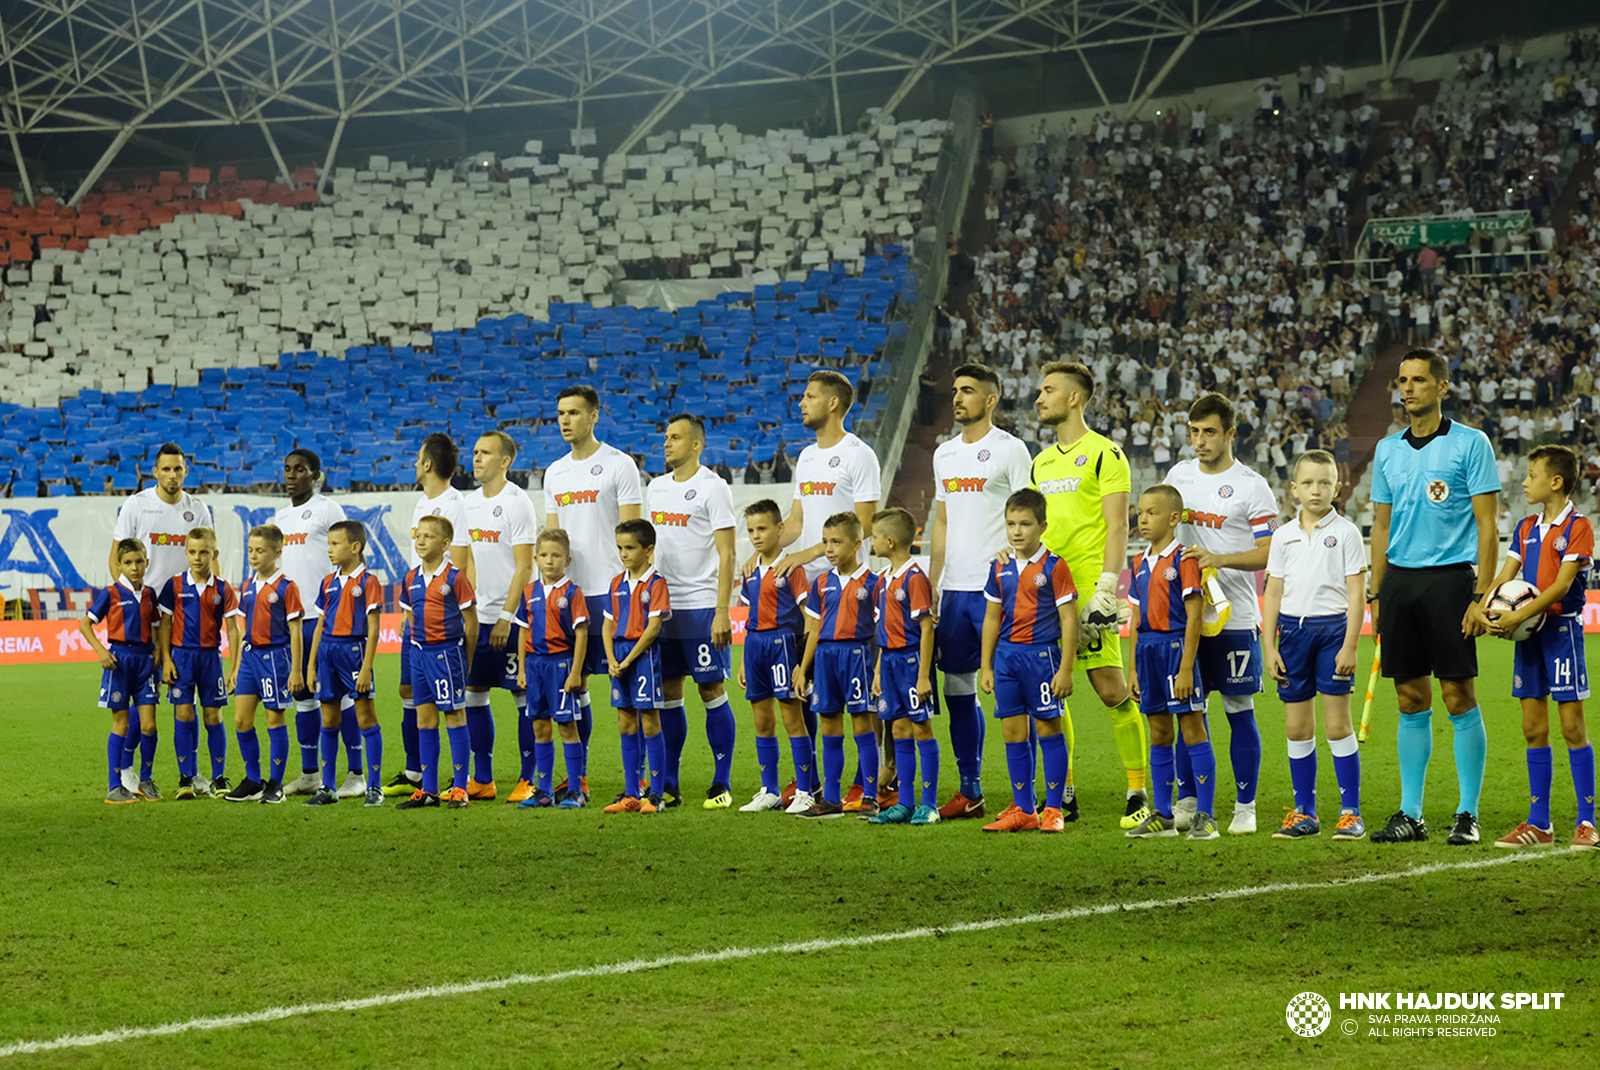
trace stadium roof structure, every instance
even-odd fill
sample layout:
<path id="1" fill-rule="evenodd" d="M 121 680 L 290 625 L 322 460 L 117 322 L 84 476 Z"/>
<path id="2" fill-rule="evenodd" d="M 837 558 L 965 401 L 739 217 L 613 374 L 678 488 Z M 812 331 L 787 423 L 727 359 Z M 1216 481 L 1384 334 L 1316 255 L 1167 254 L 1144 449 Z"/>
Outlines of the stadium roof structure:
<path id="1" fill-rule="evenodd" d="M 881 102 L 891 112 L 930 70 L 1076 51 L 1105 104 L 1113 105 L 1094 73 L 1095 50 L 1143 48 L 1132 95 L 1115 106 L 1136 107 L 1149 98 L 1190 45 L 1209 34 L 1379 9 L 1396 22 L 1392 54 L 1397 65 L 1407 41 L 1414 47 L 1449 0 L 10 0 L 0 12 L 0 122 L 28 187 L 20 136 L 101 133 L 112 139 L 71 200 L 76 204 L 130 141 L 198 127 L 258 127 L 285 177 L 288 172 L 273 135 L 287 124 L 335 123 L 326 158 L 330 167 L 348 121 L 558 106 L 582 128 L 586 103 L 636 100 L 637 125 L 614 151 L 628 151 L 690 93 L 786 83 L 831 83 L 837 124 L 840 79 L 899 76 L 898 87 Z"/>

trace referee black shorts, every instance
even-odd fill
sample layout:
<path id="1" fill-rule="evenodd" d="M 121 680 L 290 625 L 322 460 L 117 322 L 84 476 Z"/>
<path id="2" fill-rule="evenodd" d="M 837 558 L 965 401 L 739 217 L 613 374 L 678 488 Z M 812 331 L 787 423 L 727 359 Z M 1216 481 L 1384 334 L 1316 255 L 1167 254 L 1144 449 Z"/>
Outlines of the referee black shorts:
<path id="1" fill-rule="evenodd" d="M 1475 595 L 1475 575 L 1471 565 L 1463 564 L 1423 568 L 1388 567 L 1380 591 L 1378 628 L 1382 646 L 1382 675 L 1387 678 L 1403 681 L 1429 676 L 1447 680 L 1465 680 L 1478 676 L 1475 640 L 1462 636 L 1461 622 Z"/>

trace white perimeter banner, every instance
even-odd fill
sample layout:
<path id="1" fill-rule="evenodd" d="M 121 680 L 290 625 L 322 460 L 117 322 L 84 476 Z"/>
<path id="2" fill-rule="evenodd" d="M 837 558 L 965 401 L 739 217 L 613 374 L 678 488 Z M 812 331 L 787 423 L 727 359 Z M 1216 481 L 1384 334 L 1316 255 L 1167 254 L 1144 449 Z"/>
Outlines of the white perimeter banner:
<path id="1" fill-rule="evenodd" d="M 109 497 L 38 498 L 0 499 L 0 598 L 14 599 L 35 588 L 75 589 L 106 586 L 110 581 L 107 566 L 114 524 L 125 498 Z M 329 495 L 368 530 L 367 564 L 385 584 L 399 582 L 407 569 L 411 544 L 410 519 L 420 492 L 374 492 Z M 221 572 L 231 583 L 243 582 L 246 534 L 252 526 L 271 522 L 275 511 L 287 503 L 283 496 L 210 494 L 200 496 L 211 510 L 218 533 Z M 744 506 L 763 498 L 773 498 L 786 515 L 792 503 L 793 484 L 733 486 L 740 563 L 750 552 L 741 515 Z M 544 520 L 543 491 L 529 491 L 542 527 Z"/>

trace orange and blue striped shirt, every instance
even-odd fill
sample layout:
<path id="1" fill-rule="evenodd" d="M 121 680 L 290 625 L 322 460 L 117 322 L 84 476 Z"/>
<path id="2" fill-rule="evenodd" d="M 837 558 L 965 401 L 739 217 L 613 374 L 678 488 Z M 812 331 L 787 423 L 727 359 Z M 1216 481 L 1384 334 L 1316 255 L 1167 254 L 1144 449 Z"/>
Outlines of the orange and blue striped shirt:
<path id="1" fill-rule="evenodd" d="M 1161 633 L 1184 632 L 1189 616 L 1183 599 L 1201 591 L 1201 569 L 1194 559 L 1182 560 L 1183 544 L 1174 540 L 1161 554 L 1142 553 L 1135 562 L 1128 598 L 1137 609 L 1137 630 L 1142 633 Z"/>
<path id="2" fill-rule="evenodd" d="M 914 560 L 909 560 L 898 572 L 892 574 L 887 570 L 881 575 L 877 603 L 877 641 L 880 648 L 889 650 L 920 649 L 922 634 L 921 618 L 931 616 L 933 607 L 931 582 Z"/>
<path id="3" fill-rule="evenodd" d="M 993 564 L 983 592 L 986 601 L 1001 605 L 1000 640 L 1016 644 L 1035 645 L 1059 643 L 1062 637 L 1060 624 L 1059 607 L 1075 600 L 1078 593 L 1068 567 L 1063 560 L 1042 546 L 1028 559 L 1015 558 Z"/>
<path id="4" fill-rule="evenodd" d="M 1553 584 L 1564 562 L 1578 562 L 1578 573 L 1564 597 L 1546 609 L 1546 615 L 1569 616 L 1581 614 L 1586 601 L 1587 574 L 1594 555 L 1594 532 L 1590 520 L 1577 512 L 1571 502 L 1550 525 L 1544 525 L 1542 513 L 1527 517 L 1516 528 L 1508 554 L 1520 563 L 1518 577 L 1542 590 Z"/>
<path id="5" fill-rule="evenodd" d="M 297 585 L 282 571 L 265 580 L 259 576 L 252 576 L 243 589 L 239 601 L 240 612 L 245 622 L 245 642 L 256 648 L 280 647 L 290 641 L 289 622 L 300 619 L 305 615 Z"/>
<path id="6" fill-rule="evenodd" d="M 875 638 L 876 596 L 883 579 L 863 562 L 848 576 L 842 575 L 835 567 L 814 580 L 804 613 L 819 621 L 819 642 L 870 642 Z"/>
<path id="7" fill-rule="evenodd" d="M 437 570 L 429 575 L 418 565 L 407 572 L 402 590 L 400 608 L 411 613 L 411 633 L 414 646 L 459 641 L 465 637 L 463 612 L 475 604 L 475 593 L 464 572 L 445 559 Z"/>
<path id="8" fill-rule="evenodd" d="M 760 566 L 742 581 L 740 597 L 749 609 L 747 628 L 752 631 L 799 630 L 802 624 L 802 609 L 808 597 L 808 588 L 804 568 L 796 568 L 780 579 L 771 565 Z"/>
<path id="9" fill-rule="evenodd" d="M 355 638 L 366 639 L 369 612 L 374 609 L 382 611 L 385 599 L 383 589 L 376 577 L 362 565 L 353 573 L 347 576 L 335 571 L 323 579 L 316 598 L 316 606 L 324 619 L 323 630 L 324 637 Z"/>
<path id="10" fill-rule="evenodd" d="M 532 654 L 549 656 L 570 653 L 573 649 L 577 626 L 589 621 L 585 596 L 578 586 L 565 577 L 553 585 L 546 585 L 541 577 L 527 585 L 518 604 L 514 622 L 523 629 L 525 651 Z"/>
<path id="11" fill-rule="evenodd" d="M 135 591 L 125 579 L 119 578 L 114 584 L 97 592 L 87 611 L 87 617 L 94 623 L 106 623 L 108 642 L 149 651 L 154 649 L 152 637 L 157 613 L 156 596 L 149 586 L 144 586 Z"/>
<path id="12" fill-rule="evenodd" d="M 204 584 L 196 583 L 190 571 L 186 570 L 168 581 L 158 601 L 161 612 L 170 618 L 172 646 L 195 649 L 220 649 L 225 618 L 240 613 L 237 595 L 231 585 L 215 575 Z"/>
<path id="13" fill-rule="evenodd" d="M 613 578 L 610 589 L 610 599 L 604 616 L 614 622 L 614 640 L 637 640 L 642 637 L 650 617 L 671 618 L 672 612 L 666 582 L 653 566 L 642 577 L 635 579 L 625 572 Z"/>

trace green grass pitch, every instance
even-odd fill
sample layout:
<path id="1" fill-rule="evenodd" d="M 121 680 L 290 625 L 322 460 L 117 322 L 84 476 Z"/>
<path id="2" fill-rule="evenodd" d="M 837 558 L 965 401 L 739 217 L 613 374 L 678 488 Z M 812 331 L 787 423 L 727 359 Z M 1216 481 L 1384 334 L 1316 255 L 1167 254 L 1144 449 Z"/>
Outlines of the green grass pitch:
<path id="1" fill-rule="evenodd" d="M 1080 679 L 1075 768 L 1084 821 L 1061 836 L 981 834 L 972 821 L 919 829 L 700 810 L 711 767 L 693 700 L 683 774 L 689 807 L 654 816 L 518 810 L 501 802 L 455 812 L 254 806 L 205 801 L 103 806 L 106 715 L 93 707 L 99 671 L 91 665 L 8 668 L 0 719 L 0 935 L 0 1046 L 508 977 L 581 971 L 562 980 L 0 1057 L 0 1067 L 500 1067 L 1067 1066 L 1593 1066 L 1598 943 L 1593 932 L 1599 857 L 1550 851 L 1536 860 L 1337 885 L 1427 865 L 1504 859 L 1488 842 L 1525 816 L 1527 788 L 1518 708 L 1509 695 L 1510 645 L 1484 640 L 1480 694 L 1491 739 L 1481 847 L 1447 848 L 1442 838 L 1456 794 L 1449 722 L 1438 715 L 1427 811 L 1437 838 L 1424 845 L 1274 841 L 1269 835 L 1290 796 L 1280 705 L 1270 692 L 1257 705 L 1265 742 L 1258 835 L 1205 843 L 1128 841 L 1117 827 L 1125 785 L 1101 708 Z M 1338 992 L 1475 992 L 1564 992 L 1561 1010 L 1500 1011 L 1495 1037 L 1374 1037 L 1367 1013 L 1339 1012 Z M 1363 759 L 1364 811 L 1378 825 L 1398 804 L 1392 689 L 1383 685 Z M 597 679 L 591 782 L 598 803 L 610 799 L 620 778 L 614 722 Z M 614 973 L 581 972 L 618 962 L 814 940 L 830 946 Z M 1118 904 L 1142 908 L 872 943 L 870 935 Z M 1334 1001 L 1333 1027 L 1313 1040 L 1294 1035 L 1284 1020 L 1289 999 L 1310 989 Z M 390 773 L 401 762 L 392 655 L 378 666 Z M 734 789 L 741 804 L 757 786 L 747 705 L 734 697 L 741 728 Z M 1553 799 L 1558 832 L 1570 832 L 1574 806 L 1563 746 L 1557 741 Z M 506 695 L 497 695 L 500 770 L 515 769 L 515 729 Z M 170 709 L 163 707 L 157 781 L 170 794 L 175 784 Z M 990 799 L 1005 795 L 999 732 L 989 732 Z M 1324 815 L 1337 795 L 1325 743 L 1320 750 Z M 1227 761 L 1227 723 L 1212 703 L 1219 761 Z M 945 752 L 943 797 L 954 787 L 955 764 Z M 1228 889 L 1258 889 L 1245 897 L 1205 899 Z M 241 772 L 230 729 L 230 776 Z"/>

